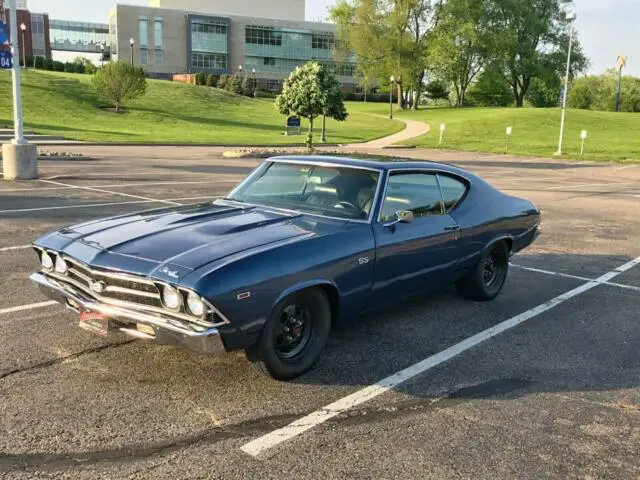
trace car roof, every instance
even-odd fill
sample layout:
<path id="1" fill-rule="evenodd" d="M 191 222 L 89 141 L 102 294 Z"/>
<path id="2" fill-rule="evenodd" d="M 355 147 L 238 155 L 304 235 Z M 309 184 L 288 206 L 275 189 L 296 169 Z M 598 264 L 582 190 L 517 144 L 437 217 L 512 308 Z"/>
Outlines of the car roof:
<path id="1" fill-rule="evenodd" d="M 269 158 L 267 161 L 293 161 L 297 163 L 320 163 L 359 168 L 357 167 L 377 170 L 416 169 L 430 169 L 452 173 L 466 177 L 471 176 L 470 172 L 449 164 L 440 163 L 425 161 L 410 161 L 391 158 L 385 159 L 366 158 L 362 159 L 349 157 L 343 157 L 319 155 L 310 155 L 308 156 L 278 156 Z"/>

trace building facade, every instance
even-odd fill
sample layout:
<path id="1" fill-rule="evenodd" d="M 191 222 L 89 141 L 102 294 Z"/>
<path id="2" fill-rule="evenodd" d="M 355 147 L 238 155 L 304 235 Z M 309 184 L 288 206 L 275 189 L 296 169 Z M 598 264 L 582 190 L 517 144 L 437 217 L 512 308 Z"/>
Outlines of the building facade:
<path id="1" fill-rule="evenodd" d="M 49 36 L 49 31 L 50 27 L 48 14 L 33 13 L 27 10 L 16 8 L 17 25 L 21 28 L 18 33 L 18 41 L 20 56 L 22 57 L 23 51 L 26 56 L 31 57 L 37 56 L 51 58 L 51 46 Z M 6 20 L 6 33 L 10 35 L 9 10 L 5 8 L 2 12 L 6 18 L 0 20 Z M 24 30 L 20 27 L 24 24 Z"/>
<path id="2" fill-rule="evenodd" d="M 270 19 L 290 20 L 303 22 L 305 19 L 305 0 L 208 0 L 149 0 L 149 7 L 165 9 L 186 10 L 207 14 L 220 14 L 240 16 L 246 16 Z"/>
<path id="3" fill-rule="evenodd" d="M 142 67 L 150 75 L 162 78 L 172 74 L 201 72 L 217 74 L 231 74 L 242 69 L 248 75 L 255 75 L 261 88 L 279 89 L 282 81 L 298 65 L 314 60 L 332 67 L 347 91 L 355 87 L 355 64 L 352 58 L 345 58 L 338 62 L 335 58 L 335 25 L 297 20 L 246 16 L 141 6 L 116 5 L 110 13 L 109 24 L 109 40 L 112 52 L 119 60 L 130 61 Z M 172 4 L 171 0 L 152 0 L 152 3 Z M 280 2 L 261 2 L 271 5 Z"/>

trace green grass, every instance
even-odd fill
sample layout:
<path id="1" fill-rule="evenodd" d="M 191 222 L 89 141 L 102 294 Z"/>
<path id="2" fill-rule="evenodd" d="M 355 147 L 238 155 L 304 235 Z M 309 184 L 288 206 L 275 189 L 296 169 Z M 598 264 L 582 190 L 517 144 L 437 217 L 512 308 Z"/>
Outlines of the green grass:
<path id="1" fill-rule="evenodd" d="M 278 114 L 271 100 L 259 100 L 236 96 L 217 89 L 187 85 L 173 82 L 149 80 L 147 94 L 139 99 L 127 105 L 127 113 L 117 114 L 104 110 L 105 103 L 92 89 L 90 76 L 39 71 L 26 71 L 22 77 L 23 108 L 25 128 L 43 134 L 59 135 L 71 140 L 100 142 L 226 144 L 256 145 L 261 144 L 301 144 L 305 136 L 283 136 L 285 117 Z M 331 143 L 363 142 L 394 133 L 404 128 L 401 122 L 385 120 L 354 112 L 346 122 L 327 121 L 327 140 Z M 0 75 L 0 127 L 11 125 L 12 113 L 10 72 L 2 71 Z M 321 121 L 317 121 L 314 131 L 318 141 Z"/>
<path id="2" fill-rule="evenodd" d="M 404 143 L 421 147 L 438 148 L 440 123 L 445 123 L 446 127 L 443 148 L 462 151 L 505 153 L 505 129 L 510 126 L 514 129 L 509 142 L 509 154 L 550 157 L 557 150 L 561 109 L 509 108 L 433 108 L 416 111 L 395 112 L 396 117 L 423 121 L 432 125 L 432 132 Z M 586 111 L 569 109 L 566 114 L 566 122 L 564 150 L 565 157 L 580 159 L 581 130 L 588 130 L 584 159 L 595 160 L 638 161 L 640 156 L 640 114 Z M 388 105 L 363 103 L 349 107 L 354 111 L 388 115 Z"/>

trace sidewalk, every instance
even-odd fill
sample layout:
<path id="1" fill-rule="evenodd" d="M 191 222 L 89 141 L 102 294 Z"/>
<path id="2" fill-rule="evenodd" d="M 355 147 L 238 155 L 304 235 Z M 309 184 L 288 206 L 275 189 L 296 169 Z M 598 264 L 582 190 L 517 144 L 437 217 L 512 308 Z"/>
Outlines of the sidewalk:
<path id="1" fill-rule="evenodd" d="M 406 119 L 397 119 L 405 124 L 405 129 L 395 134 L 371 141 L 363 143 L 344 145 L 342 146 L 345 147 L 364 149 L 383 149 L 404 141 L 421 136 L 430 132 L 431 126 L 425 123 Z"/>

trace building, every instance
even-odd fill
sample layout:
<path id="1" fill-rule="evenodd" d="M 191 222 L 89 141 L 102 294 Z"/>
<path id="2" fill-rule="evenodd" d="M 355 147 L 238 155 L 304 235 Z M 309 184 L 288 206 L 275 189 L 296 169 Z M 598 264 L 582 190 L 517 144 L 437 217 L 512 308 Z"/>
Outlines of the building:
<path id="1" fill-rule="evenodd" d="M 50 28 L 48 15 L 30 12 L 26 8 L 26 0 L 17 2 L 18 7 L 16 8 L 17 24 L 20 29 L 18 40 L 19 49 L 21 56 L 23 52 L 28 57 L 38 56 L 47 57 L 51 57 L 51 47 L 48 33 Z M 3 2 L 0 0 L 0 21 L 6 24 L 6 33 L 10 36 L 9 10 L 2 7 Z"/>
<path id="2" fill-rule="evenodd" d="M 242 70 L 248 75 L 255 75 L 260 87 L 276 90 L 295 67 L 313 59 L 332 67 L 347 91 L 355 88 L 355 64 L 352 58 L 335 61 L 335 25 L 304 21 L 304 0 L 280 0 L 272 2 L 253 0 L 219 0 L 214 2 L 203 0 L 151 0 L 149 6 L 116 5 L 111 11 L 109 19 L 109 42 L 112 53 L 119 59 L 139 65 L 151 76 L 166 78 L 172 74 L 203 72 L 215 74 L 229 74 Z M 254 12 L 250 17 L 228 12 Z M 180 9 L 156 7 L 181 5 Z M 254 16 L 265 8 L 265 16 Z"/>

